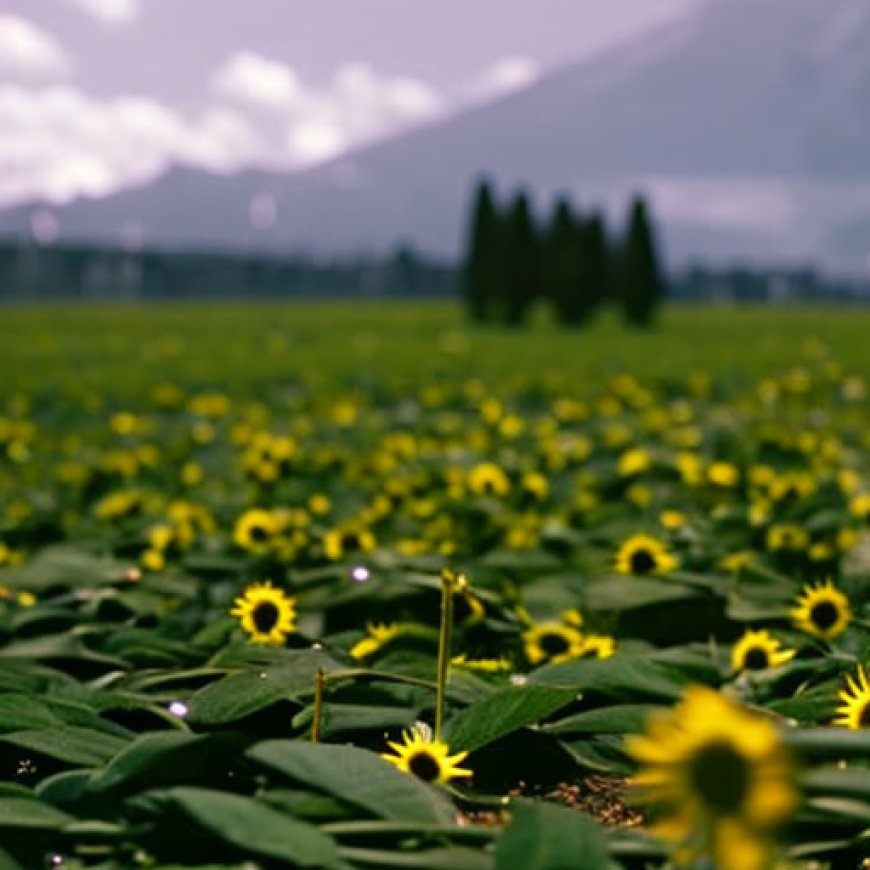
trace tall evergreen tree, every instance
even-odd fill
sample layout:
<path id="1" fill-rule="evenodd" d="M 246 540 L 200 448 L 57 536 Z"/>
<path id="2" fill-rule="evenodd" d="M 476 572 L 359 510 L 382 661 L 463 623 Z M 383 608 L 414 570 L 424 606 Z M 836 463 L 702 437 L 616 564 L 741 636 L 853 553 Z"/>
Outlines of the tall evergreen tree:
<path id="1" fill-rule="evenodd" d="M 603 216 L 600 212 L 594 212 L 578 227 L 581 238 L 583 274 L 583 291 L 589 315 L 605 304 L 611 292 L 611 276 L 612 266 L 606 227 Z"/>
<path id="2" fill-rule="evenodd" d="M 502 279 L 499 219 L 490 182 L 484 178 L 478 184 L 473 202 L 463 273 L 463 292 L 469 315 L 475 322 L 484 322 L 494 317 L 499 298 L 503 294 Z"/>
<path id="3" fill-rule="evenodd" d="M 516 196 L 505 218 L 502 256 L 505 269 L 504 319 L 508 324 L 517 326 L 523 324 L 535 299 L 540 296 L 540 256 L 539 243 L 528 197 L 525 191 L 520 191 Z"/>
<path id="4" fill-rule="evenodd" d="M 559 321 L 571 325 L 581 324 L 585 318 L 588 307 L 585 296 L 584 277 L 584 247 L 580 227 L 567 200 L 561 198 L 556 204 L 553 216 L 541 246 L 542 258 L 541 269 L 543 294 L 552 301 Z"/>
<path id="5" fill-rule="evenodd" d="M 632 204 L 627 231 L 621 253 L 620 276 L 620 291 L 624 316 L 627 322 L 636 326 L 648 326 L 652 324 L 658 307 L 664 296 L 665 287 L 658 256 L 651 219 L 644 198 L 636 197 Z"/>

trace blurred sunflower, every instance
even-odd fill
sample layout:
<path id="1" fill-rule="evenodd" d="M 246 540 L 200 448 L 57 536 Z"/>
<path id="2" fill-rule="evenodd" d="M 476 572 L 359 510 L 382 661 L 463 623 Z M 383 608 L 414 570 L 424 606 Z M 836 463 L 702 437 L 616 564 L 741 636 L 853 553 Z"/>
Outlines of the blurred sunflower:
<path id="1" fill-rule="evenodd" d="M 643 534 L 636 534 L 625 540 L 619 548 L 616 555 L 616 570 L 620 573 L 628 575 L 643 576 L 654 574 L 663 574 L 675 569 L 678 564 L 678 559 L 668 552 L 664 543 L 651 536 Z"/>
<path id="2" fill-rule="evenodd" d="M 280 530 L 278 519 L 274 513 L 263 509 L 254 508 L 247 511 L 237 520 L 233 534 L 233 540 L 239 548 L 255 553 L 262 553 L 268 550 L 274 539 Z"/>
<path id="3" fill-rule="evenodd" d="M 754 630 L 748 629 L 733 647 L 731 659 L 732 666 L 735 671 L 754 670 L 761 670 L 773 667 L 778 667 L 790 661 L 796 654 L 796 650 L 782 649 L 779 641 L 773 637 L 765 630 Z"/>
<path id="4" fill-rule="evenodd" d="M 674 709 L 651 716 L 645 734 L 628 738 L 625 750 L 641 764 L 634 781 L 642 801 L 648 805 L 654 819 L 653 832 L 673 843 L 677 863 L 690 863 L 706 857 L 718 870 L 760 870 L 769 866 L 773 849 L 772 829 L 787 819 L 798 801 L 791 764 L 775 727 L 769 720 L 747 712 L 714 690 L 704 687 L 691 687 Z"/>
<path id="5" fill-rule="evenodd" d="M 234 600 L 235 607 L 230 611 L 230 615 L 237 617 L 253 643 L 273 645 L 283 645 L 287 636 L 295 630 L 296 610 L 295 599 L 286 595 L 282 590 L 272 587 L 271 582 L 250 585 L 241 596 Z"/>
<path id="6" fill-rule="evenodd" d="M 584 652 L 584 637 L 575 627 L 557 622 L 544 622 L 533 625 L 523 633 L 522 638 L 526 657 L 532 666 L 545 662 L 558 663 L 582 656 Z"/>
<path id="7" fill-rule="evenodd" d="M 408 631 L 409 626 L 398 623 L 382 624 L 369 623 L 366 628 L 367 636 L 359 641 L 350 649 L 349 654 L 354 660 L 360 660 L 370 657 L 382 649 L 393 640 Z"/>
<path id="8" fill-rule="evenodd" d="M 615 655 L 616 651 L 616 642 L 613 637 L 604 635 L 583 635 L 581 657 L 609 658 Z"/>
<path id="9" fill-rule="evenodd" d="M 510 490 L 510 482 L 504 471 L 497 464 L 490 462 L 483 462 L 473 467 L 468 474 L 467 483 L 468 488 L 474 495 L 487 495 L 499 497 L 507 495 Z"/>
<path id="10" fill-rule="evenodd" d="M 394 765 L 400 770 L 413 775 L 426 782 L 447 782 L 452 779 L 472 776 L 472 770 L 458 766 L 467 756 L 469 752 L 461 752 L 451 755 L 449 746 L 443 742 L 429 739 L 418 731 L 412 733 L 405 731 L 403 735 L 403 742 L 389 742 L 388 744 L 395 754 L 381 754 L 382 758 Z"/>
<path id="11" fill-rule="evenodd" d="M 847 627 L 851 619 L 851 610 L 848 598 L 828 580 L 824 583 L 804 587 L 790 614 L 793 624 L 799 629 L 824 641 L 829 641 L 840 635 Z"/>
<path id="12" fill-rule="evenodd" d="M 375 548 L 376 542 L 374 535 L 368 530 L 364 528 L 347 527 L 330 529 L 323 537 L 323 552 L 330 561 L 337 561 L 350 554 L 364 552 L 369 552 Z"/>
<path id="13" fill-rule="evenodd" d="M 846 681 L 847 689 L 841 690 L 838 694 L 841 704 L 837 709 L 838 717 L 833 720 L 833 724 L 853 730 L 859 730 L 870 727 L 870 684 L 863 666 L 857 665 L 857 677 L 853 679 L 852 675 L 846 675 Z"/>

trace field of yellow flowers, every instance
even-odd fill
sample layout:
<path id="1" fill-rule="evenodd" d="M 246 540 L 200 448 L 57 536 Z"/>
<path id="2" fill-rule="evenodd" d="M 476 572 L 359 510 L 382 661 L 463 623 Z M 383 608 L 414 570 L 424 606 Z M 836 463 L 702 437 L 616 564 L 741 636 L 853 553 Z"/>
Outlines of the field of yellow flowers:
<path id="1" fill-rule="evenodd" d="M 676 310 L 655 334 L 627 334 L 608 321 L 582 333 L 470 331 L 446 305 L 371 305 L 348 311 L 316 306 L 4 309 L 0 389 L 0 870 L 43 868 L 415 868 L 421 870 L 627 870 L 678 866 L 710 870 L 860 870 L 870 852 L 870 487 L 870 313 L 814 310 Z"/>

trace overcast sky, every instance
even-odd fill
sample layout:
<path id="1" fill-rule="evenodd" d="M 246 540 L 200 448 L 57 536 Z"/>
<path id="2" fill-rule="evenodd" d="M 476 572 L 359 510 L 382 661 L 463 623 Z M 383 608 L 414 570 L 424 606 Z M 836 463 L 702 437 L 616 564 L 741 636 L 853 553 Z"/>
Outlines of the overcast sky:
<path id="1" fill-rule="evenodd" d="M 171 164 L 179 162 L 222 171 L 248 166 L 299 167 L 340 154 L 354 147 L 529 84 L 555 66 L 577 60 L 689 11 L 703 0 L 0 0 L 0 205 L 43 196 L 59 202 L 80 194 L 99 195 L 153 178 Z"/>

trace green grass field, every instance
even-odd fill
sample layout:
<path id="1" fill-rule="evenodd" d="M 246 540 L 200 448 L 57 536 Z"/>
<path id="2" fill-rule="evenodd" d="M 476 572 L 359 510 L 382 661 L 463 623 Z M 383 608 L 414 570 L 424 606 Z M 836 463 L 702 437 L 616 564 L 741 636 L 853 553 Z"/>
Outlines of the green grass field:
<path id="1" fill-rule="evenodd" d="M 628 331 L 610 315 L 582 331 L 567 331 L 543 322 L 526 331 L 470 328 L 455 305 L 444 303 L 401 304 L 372 302 L 340 304 L 188 304 L 169 306 L 2 308 L 0 362 L 4 374 L 0 389 L 39 389 L 47 385 L 73 384 L 103 391 L 134 394 L 153 382 L 182 376 L 187 383 L 220 386 L 232 391 L 265 388 L 293 379 L 337 378 L 350 380 L 468 376 L 497 379 L 546 374 L 585 379 L 620 370 L 677 378 L 699 369 L 737 377 L 752 377 L 800 362 L 820 343 L 849 369 L 870 376 L 870 357 L 865 346 L 870 329 L 870 309 L 798 307 L 668 308 L 659 327 L 648 334 Z"/>

